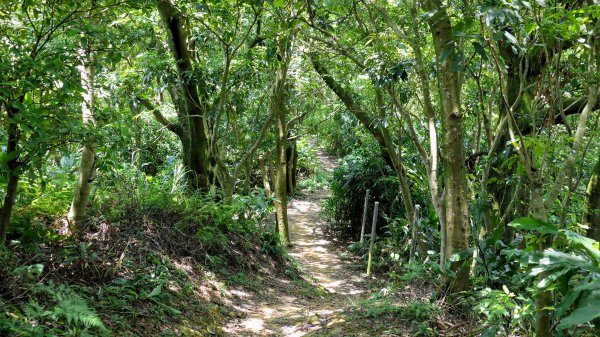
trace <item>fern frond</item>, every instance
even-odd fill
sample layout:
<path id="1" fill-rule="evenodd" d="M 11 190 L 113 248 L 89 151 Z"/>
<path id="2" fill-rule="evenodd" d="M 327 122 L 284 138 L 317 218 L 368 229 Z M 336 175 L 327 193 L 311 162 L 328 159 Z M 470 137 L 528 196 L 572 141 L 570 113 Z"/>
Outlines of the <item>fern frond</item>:
<path id="1" fill-rule="evenodd" d="M 94 327 L 102 330 L 106 329 L 103 323 L 100 319 L 95 311 L 89 307 L 83 298 L 75 293 L 72 293 L 67 295 L 63 300 L 55 306 L 52 311 L 54 315 L 65 318 L 69 324 L 81 325 L 85 327 Z"/>

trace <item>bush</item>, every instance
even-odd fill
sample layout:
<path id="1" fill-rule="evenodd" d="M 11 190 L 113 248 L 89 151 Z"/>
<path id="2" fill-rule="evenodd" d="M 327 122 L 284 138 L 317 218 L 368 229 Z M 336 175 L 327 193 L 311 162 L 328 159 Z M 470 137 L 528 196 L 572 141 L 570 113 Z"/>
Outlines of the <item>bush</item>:
<path id="1" fill-rule="evenodd" d="M 380 233 L 387 223 L 383 215 L 392 216 L 403 216 L 403 208 L 397 206 L 398 182 L 394 172 L 380 156 L 368 154 L 354 155 L 343 157 L 340 165 L 335 169 L 331 182 L 331 196 L 327 201 L 325 206 L 326 214 L 332 221 L 332 230 L 348 238 L 358 239 L 361 229 L 364 201 L 366 190 L 370 188 L 369 214 L 372 214 L 372 200 L 380 201 L 378 226 Z M 372 216 L 368 215 L 369 223 Z"/>

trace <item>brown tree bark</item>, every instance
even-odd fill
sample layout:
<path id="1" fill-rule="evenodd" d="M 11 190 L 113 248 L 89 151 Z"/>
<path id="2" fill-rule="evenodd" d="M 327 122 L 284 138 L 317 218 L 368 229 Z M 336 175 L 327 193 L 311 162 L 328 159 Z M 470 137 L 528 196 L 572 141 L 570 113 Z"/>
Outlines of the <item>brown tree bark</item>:
<path id="1" fill-rule="evenodd" d="M 190 37 L 189 29 L 171 0 L 157 0 L 157 6 L 158 10 L 168 32 L 171 50 L 175 61 L 179 80 L 180 90 L 183 96 L 184 105 L 187 113 L 185 117 L 188 119 L 189 149 L 189 159 L 188 168 L 191 172 L 188 178 L 193 188 L 206 191 L 208 187 L 208 141 L 204 124 L 206 112 L 206 95 L 204 91 L 206 86 L 197 70 L 192 67 L 192 56 L 189 45 Z"/>
<path id="2" fill-rule="evenodd" d="M 453 255 L 469 248 L 470 229 L 469 224 L 468 198 L 469 192 L 467 188 L 463 128 L 463 114 L 461 110 L 461 100 L 460 96 L 461 86 L 460 73 L 455 67 L 456 59 L 458 52 L 453 36 L 453 28 L 446 7 L 438 0 L 429 0 L 424 3 L 424 10 L 436 13 L 429 19 L 429 23 L 437 58 L 437 65 L 439 77 L 439 85 L 442 104 L 444 154 L 445 210 L 446 233 L 445 242 L 441 242 L 445 249 L 444 255 L 446 259 Z M 459 261 L 452 263 L 451 268 L 457 276 L 449 282 L 449 291 L 462 291 L 467 289 L 469 285 L 469 261 Z M 444 53 L 449 55 L 443 59 Z M 448 47 L 453 49 L 448 53 Z"/>
<path id="3" fill-rule="evenodd" d="M 287 160 L 287 193 L 290 194 L 294 193 L 295 188 L 296 184 L 296 170 L 295 165 L 297 161 L 297 157 L 296 140 L 291 140 L 293 141 L 288 141 L 287 152 L 286 156 Z"/>

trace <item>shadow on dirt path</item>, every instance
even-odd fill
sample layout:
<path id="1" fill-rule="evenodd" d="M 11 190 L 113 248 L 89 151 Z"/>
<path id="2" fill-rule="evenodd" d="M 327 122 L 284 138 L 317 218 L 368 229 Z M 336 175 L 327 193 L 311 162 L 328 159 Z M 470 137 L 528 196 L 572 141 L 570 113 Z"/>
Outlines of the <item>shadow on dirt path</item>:
<path id="1" fill-rule="evenodd" d="M 230 336 L 360 336 L 370 334 L 356 331 L 356 326 L 350 322 L 349 315 L 356 301 L 364 297 L 368 293 L 367 282 L 363 273 L 351 269 L 352 261 L 330 240 L 323 234 L 324 221 L 321 211 L 321 204 L 329 196 L 328 189 L 318 189 L 292 201 L 288 205 L 289 226 L 293 245 L 289 253 L 297 262 L 304 275 L 311 284 L 274 278 L 269 280 L 269 285 L 254 293 L 239 291 L 231 293 L 237 298 L 235 308 L 244 313 L 245 317 L 234 319 L 223 329 Z M 318 157 L 325 171 L 330 172 L 336 167 L 335 159 L 319 151 Z"/>

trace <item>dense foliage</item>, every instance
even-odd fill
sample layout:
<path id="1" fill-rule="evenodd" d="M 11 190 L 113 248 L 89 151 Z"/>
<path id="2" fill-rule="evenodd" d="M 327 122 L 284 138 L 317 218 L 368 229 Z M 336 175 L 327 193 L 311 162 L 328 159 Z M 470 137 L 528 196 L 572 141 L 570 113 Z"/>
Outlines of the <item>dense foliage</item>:
<path id="1" fill-rule="evenodd" d="M 0 2 L 0 198 L 0 333 L 23 335 L 85 335 L 127 331 L 127 322 L 144 317 L 129 333 L 143 334 L 144 320 L 163 319 L 171 323 L 191 319 L 192 307 L 202 307 L 211 327 L 217 320 L 206 302 L 173 307 L 198 288 L 195 277 L 222 271 L 226 277 L 241 278 L 232 269 L 277 262 L 289 269 L 283 246 L 293 244 L 288 230 L 287 203 L 297 190 L 325 183 L 315 167 L 317 146 L 342 158 L 330 181 L 332 195 L 326 206 L 335 232 L 357 241 L 361 226 L 365 190 L 372 190 L 367 219 L 371 219 L 372 201 L 380 201 L 378 269 L 389 271 L 390 283 L 415 281 L 417 273 L 431 279 L 432 299 L 450 299 L 480 316 L 483 335 L 592 336 L 599 332 L 600 148 L 600 7 L 595 1 L 481 1 L 276 0 L 200 1 L 29 0 Z M 435 307 L 402 307 L 417 319 L 436 311 Z M 201 267 L 201 271 L 182 268 L 182 260 Z M 366 243 L 352 247 L 365 255 Z"/>

